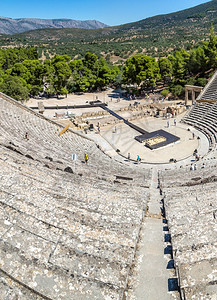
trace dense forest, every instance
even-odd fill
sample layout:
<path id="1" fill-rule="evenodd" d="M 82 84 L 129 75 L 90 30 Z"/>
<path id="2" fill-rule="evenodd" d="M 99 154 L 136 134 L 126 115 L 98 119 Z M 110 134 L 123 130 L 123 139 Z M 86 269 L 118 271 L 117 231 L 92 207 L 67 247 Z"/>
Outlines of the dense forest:
<path id="1" fill-rule="evenodd" d="M 206 84 L 208 78 L 217 67 L 217 38 L 215 35 L 213 26 L 211 26 L 209 40 L 204 42 L 199 46 L 190 50 L 182 49 L 166 56 L 157 58 L 139 53 L 127 59 L 124 63 L 117 65 L 107 61 L 103 56 L 98 56 L 90 52 L 85 53 L 82 58 L 74 59 L 67 55 L 55 55 L 52 59 L 40 60 L 37 49 L 33 47 L 25 48 L 0 49 L 0 91 L 18 100 L 26 100 L 31 97 L 42 95 L 47 97 L 65 95 L 72 92 L 89 92 L 103 89 L 108 86 L 134 85 L 136 93 L 154 89 L 159 86 L 163 86 L 162 90 L 162 94 L 166 96 L 170 92 L 175 96 L 182 96 L 185 84 L 191 84 L 203 86 Z"/>

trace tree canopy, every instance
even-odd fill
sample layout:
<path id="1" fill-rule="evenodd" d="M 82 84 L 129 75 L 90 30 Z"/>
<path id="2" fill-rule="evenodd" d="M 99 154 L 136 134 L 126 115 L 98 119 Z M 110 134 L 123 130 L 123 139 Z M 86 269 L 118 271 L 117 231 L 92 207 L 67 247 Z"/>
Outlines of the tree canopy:
<path id="1" fill-rule="evenodd" d="M 199 46 L 189 50 L 183 48 L 167 56 L 157 59 L 142 53 L 138 53 L 118 65 L 113 64 L 102 56 L 87 51 L 82 58 L 72 59 L 67 55 L 56 55 L 51 59 L 47 59 L 43 61 L 38 59 L 37 49 L 32 47 L 26 48 L 0 49 L 0 91 L 1 91 L 19 100 L 27 99 L 30 97 L 39 95 L 52 96 L 66 95 L 70 92 L 86 92 L 104 89 L 107 85 L 119 86 L 124 83 L 124 84 L 137 86 L 139 92 L 145 89 L 154 89 L 156 85 L 163 84 L 165 90 L 169 91 L 178 96 L 182 95 L 184 85 L 188 84 L 205 85 L 209 75 L 214 71 L 217 66 L 217 39 L 214 32 L 213 26 L 211 26 L 209 40 L 204 42 Z"/>

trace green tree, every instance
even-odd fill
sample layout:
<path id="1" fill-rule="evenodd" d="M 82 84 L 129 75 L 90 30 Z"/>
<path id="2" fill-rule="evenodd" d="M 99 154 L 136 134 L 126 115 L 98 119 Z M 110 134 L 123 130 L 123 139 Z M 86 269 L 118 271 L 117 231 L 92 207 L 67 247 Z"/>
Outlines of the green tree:
<path id="1" fill-rule="evenodd" d="M 28 70 L 24 64 L 22 63 L 15 63 L 12 68 L 11 68 L 7 70 L 6 69 L 6 74 L 14 76 L 20 77 L 27 81 L 28 81 L 31 76 L 30 72 Z"/>
<path id="2" fill-rule="evenodd" d="M 52 63 L 55 64 L 59 62 L 69 62 L 71 60 L 70 56 L 66 55 L 55 55 L 53 59 L 52 58 Z"/>
<path id="3" fill-rule="evenodd" d="M 188 67 L 189 73 L 193 74 L 197 74 L 199 72 L 205 72 L 207 68 L 207 58 L 205 55 L 204 49 L 201 47 L 197 47 L 199 48 L 193 49 L 190 51 L 190 55 L 187 67 Z"/>
<path id="4" fill-rule="evenodd" d="M 23 101 L 28 99 L 29 97 L 29 89 L 24 79 L 14 76 L 8 75 L 4 75 L 4 80 L 0 85 L 0 91 L 13 98 L 19 101 Z"/>
<path id="5" fill-rule="evenodd" d="M 160 58 L 158 62 L 160 70 L 160 72 L 161 76 L 164 81 L 165 83 L 167 79 L 172 77 L 172 62 L 167 58 Z"/>
<path id="6" fill-rule="evenodd" d="M 196 83 L 197 83 L 198 86 L 206 87 L 204 86 L 207 84 L 208 80 L 205 78 L 198 78 Z"/>
<path id="7" fill-rule="evenodd" d="M 97 55 L 87 52 L 84 58 L 70 62 L 69 65 L 72 72 L 72 75 L 67 85 L 69 91 L 90 91 L 98 89 L 101 89 L 114 81 L 115 77 L 118 72 L 118 68 L 114 68 L 114 71 L 108 64 L 103 57 L 97 58 Z"/>
<path id="8" fill-rule="evenodd" d="M 97 57 L 96 55 L 91 53 L 92 52 L 87 52 L 85 55 L 84 59 L 83 60 L 83 65 L 87 67 L 89 69 L 93 71 L 97 72 L 98 68 L 98 62 Z"/>
<path id="9" fill-rule="evenodd" d="M 67 81 L 70 77 L 72 73 L 70 68 L 68 64 L 64 61 L 59 61 L 54 63 L 53 62 L 54 70 L 54 83 L 53 85 L 57 95 L 57 98 L 59 94 L 60 95 L 63 88 L 66 88 Z"/>
<path id="10" fill-rule="evenodd" d="M 152 88 L 156 85 L 156 81 L 160 79 L 160 70 L 158 65 L 154 58 L 141 54 L 137 54 L 126 61 L 124 68 L 124 72 L 123 73 L 125 82 L 129 83 L 130 84 L 136 84 L 140 87 L 152 87 Z"/>
<path id="11" fill-rule="evenodd" d="M 71 78 L 69 80 L 67 84 L 67 87 L 70 92 L 76 92 L 74 91 L 83 92 L 87 91 L 90 89 L 95 87 L 96 77 L 91 70 L 88 69 L 83 63 L 83 59 L 78 59 L 80 60 L 71 61 L 69 64 L 70 68 L 72 72 Z"/>
<path id="12" fill-rule="evenodd" d="M 209 41 L 205 41 L 203 44 L 204 52 L 208 59 L 207 60 L 207 69 L 212 68 L 216 68 L 217 66 L 217 39 L 215 35 L 214 30 L 213 24 L 212 23 L 210 30 L 210 34 Z"/>
<path id="13" fill-rule="evenodd" d="M 114 67 L 113 65 L 111 70 L 112 74 L 112 82 L 115 86 L 120 87 L 123 81 L 123 70 L 118 67 L 119 66 L 114 65 Z"/>
<path id="14" fill-rule="evenodd" d="M 164 97 L 167 97 L 169 93 L 169 90 L 165 89 L 161 91 L 161 95 Z"/>
<path id="15" fill-rule="evenodd" d="M 54 75 L 55 71 L 54 67 L 51 62 L 50 60 L 45 60 L 43 66 L 43 79 L 44 91 L 47 96 L 53 96 L 55 94 L 54 83 Z"/>
<path id="16" fill-rule="evenodd" d="M 182 50 L 176 52 L 174 58 L 175 58 L 173 66 L 173 73 L 176 79 L 181 80 L 185 78 L 185 77 L 188 73 L 188 63 L 190 54 L 184 49 L 180 49 Z"/>
<path id="17" fill-rule="evenodd" d="M 61 88 L 60 94 L 63 95 L 65 95 L 67 98 L 68 90 L 67 89 L 63 87 L 64 88 Z"/>
<path id="18" fill-rule="evenodd" d="M 184 87 L 180 85 L 175 85 L 175 86 L 171 88 L 171 92 L 172 92 L 174 96 L 179 97 L 183 95 L 184 95 L 184 91 L 185 91 Z"/>
<path id="19" fill-rule="evenodd" d="M 114 75 L 111 71 L 111 70 L 106 63 L 105 59 L 100 57 L 98 67 L 98 72 L 96 82 L 96 88 L 100 88 L 100 89 L 106 86 L 111 82 L 114 77 L 113 75 Z"/>
<path id="20" fill-rule="evenodd" d="M 43 91 L 44 84 L 43 80 L 44 74 L 44 69 L 42 63 L 38 60 L 25 60 L 24 62 L 23 60 L 23 65 L 27 68 L 28 72 L 28 78 L 26 79 L 27 83 L 31 85 L 30 92 L 30 94 L 34 96 L 40 94 L 38 93 Z"/>

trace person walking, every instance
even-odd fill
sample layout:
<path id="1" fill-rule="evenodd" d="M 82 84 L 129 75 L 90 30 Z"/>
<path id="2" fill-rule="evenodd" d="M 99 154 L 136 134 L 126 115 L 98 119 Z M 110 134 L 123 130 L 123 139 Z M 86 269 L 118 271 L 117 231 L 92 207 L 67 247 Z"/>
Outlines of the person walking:
<path id="1" fill-rule="evenodd" d="M 141 159 L 139 155 L 137 157 L 137 161 L 138 163 L 141 162 Z"/>
<path id="2" fill-rule="evenodd" d="M 88 154 L 85 154 L 85 163 L 87 164 L 89 159 Z"/>

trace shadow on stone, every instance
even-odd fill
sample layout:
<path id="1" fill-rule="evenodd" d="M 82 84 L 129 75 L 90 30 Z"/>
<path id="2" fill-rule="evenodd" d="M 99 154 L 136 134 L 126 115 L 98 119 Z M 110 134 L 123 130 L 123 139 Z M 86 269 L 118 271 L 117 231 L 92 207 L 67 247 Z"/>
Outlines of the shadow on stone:
<path id="1" fill-rule="evenodd" d="M 34 159 L 31 155 L 27 154 L 25 156 L 30 159 L 34 160 Z"/>
<path id="2" fill-rule="evenodd" d="M 44 158 L 47 159 L 51 161 L 53 161 L 53 159 L 51 157 L 47 156 Z"/>
<path id="3" fill-rule="evenodd" d="M 163 226 L 163 231 L 169 231 L 168 226 Z"/>
<path id="4" fill-rule="evenodd" d="M 73 173 L 73 172 L 72 168 L 68 166 L 68 167 L 65 168 L 64 171 L 69 173 Z"/>
<path id="5" fill-rule="evenodd" d="M 171 258 L 173 253 L 172 252 L 172 246 L 170 245 L 166 245 L 168 246 L 164 249 L 164 253 L 165 255 L 170 254 L 171 256 Z"/>
<path id="6" fill-rule="evenodd" d="M 168 291 L 177 291 L 179 290 L 178 283 L 178 279 L 176 278 L 169 278 L 168 281 Z"/>
<path id="7" fill-rule="evenodd" d="M 174 260 L 172 259 L 168 262 L 167 267 L 167 269 L 174 269 Z"/>
<path id="8" fill-rule="evenodd" d="M 165 234 L 164 239 L 165 242 L 171 242 L 171 235 L 169 234 Z"/>
<path id="9" fill-rule="evenodd" d="M 165 211 L 164 207 L 159 208 L 161 209 L 161 214 L 164 219 L 165 217 Z"/>

